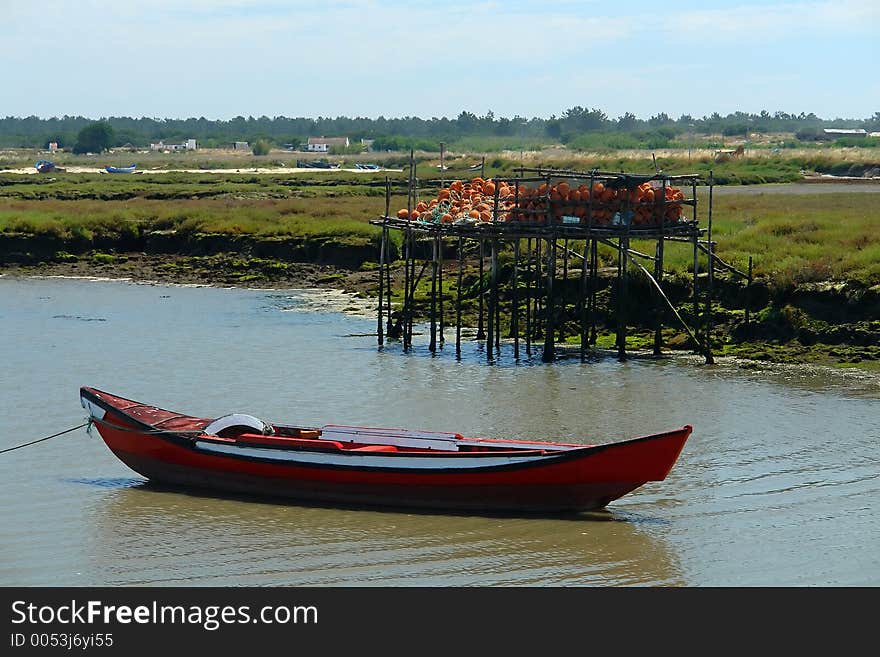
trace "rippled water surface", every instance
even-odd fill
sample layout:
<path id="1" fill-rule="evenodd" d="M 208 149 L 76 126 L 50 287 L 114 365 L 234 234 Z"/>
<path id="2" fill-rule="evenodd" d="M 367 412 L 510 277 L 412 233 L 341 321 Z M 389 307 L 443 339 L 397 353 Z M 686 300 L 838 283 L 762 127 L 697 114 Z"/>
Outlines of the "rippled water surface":
<path id="1" fill-rule="evenodd" d="M 606 511 L 565 518 L 519 518 L 304 506 L 171 490 L 148 485 L 83 429 L 38 445 L 0 455 L 0 585 L 634 585 L 741 586 L 880 585 L 880 383 L 875 376 L 799 368 L 745 368 L 733 362 L 708 367 L 688 358 L 618 361 L 612 358 L 514 363 L 510 352 L 491 365 L 476 345 L 466 344 L 459 362 L 451 342 L 433 358 L 423 345 L 404 355 L 397 344 L 377 349 L 373 315 L 357 316 L 358 304 L 340 294 L 159 286 L 61 279 L 0 280 L 2 399 L 0 450 L 82 423 L 78 386 L 89 385 L 148 403 L 208 417 L 239 410 L 271 420 L 318 425 L 331 422 L 460 431 L 466 435 L 604 442 L 692 424 L 695 429 L 671 475 L 610 504 Z"/>

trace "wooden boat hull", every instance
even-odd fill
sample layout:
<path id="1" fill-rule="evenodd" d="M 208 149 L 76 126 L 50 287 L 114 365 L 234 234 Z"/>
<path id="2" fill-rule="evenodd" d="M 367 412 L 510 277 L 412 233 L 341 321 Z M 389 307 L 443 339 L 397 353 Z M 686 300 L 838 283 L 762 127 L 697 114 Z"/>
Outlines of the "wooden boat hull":
<path id="1" fill-rule="evenodd" d="M 120 401 L 129 401 L 84 387 L 80 395 L 105 443 L 124 464 L 150 480 L 166 484 L 327 503 L 526 513 L 569 512 L 599 509 L 648 482 L 664 479 L 677 459 L 691 431 L 691 427 L 608 445 L 578 447 L 550 453 L 528 450 L 513 454 L 445 453 L 413 454 L 376 452 L 348 453 L 344 450 L 286 450 L 218 443 L 169 430 L 160 432 L 127 413 Z M 179 415 L 171 419 L 177 423 L 202 420 Z"/>

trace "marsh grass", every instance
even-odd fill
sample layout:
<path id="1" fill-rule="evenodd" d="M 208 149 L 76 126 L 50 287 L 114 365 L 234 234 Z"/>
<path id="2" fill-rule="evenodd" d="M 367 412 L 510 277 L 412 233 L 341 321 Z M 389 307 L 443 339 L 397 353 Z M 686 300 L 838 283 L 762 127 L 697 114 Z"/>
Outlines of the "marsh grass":
<path id="1" fill-rule="evenodd" d="M 151 230 L 172 230 L 187 233 L 250 234 L 264 237 L 281 236 L 303 237 L 334 236 L 351 236 L 374 237 L 380 230 L 368 223 L 384 211 L 384 200 L 373 197 L 339 197 L 307 199 L 208 199 L 165 201 L 146 199 L 119 201 L 85 200 L 81 201 L 51 200 L 28 201 L 0 199 L 0 232 L 55 236 L 60 238 L 129 236 Z"/>
<path id="2" fill-rule="evenodd" d="M 828 280 L 855 280 L 873 285 L 880 282 L 880 208 L 875 194 L 841 192 L 820 194 L 749 194 L 716 196 L 713 200 L 713 240 L 717 241 L 717 252 L 720 257 L 742 271 L 748 268 L 748 257 L 752 256 L 756 276 L 774 279 L 777 285 L 790 286 L 798 283 Z M 693 268 L 692 247 L 678 243 L 667 243 L 665 251 L 666 270 L 683 273 Z M 648 250 L 652 245 L 633 242 L 633 249 Z"/>
<path id="3" fill-rule="evenodd" d="M 63 239 L 93 239 L 97 237 L 131 237 L 155 230 L 171 230 L 188 233 L 248 234 L 263 237 L 343 237 L 377 239 L 380 229 L 368 223 L 385 212 L 384 174 L 274 175 L 174 173 L 136 176 L 89 175 L 25 176 L 8 174 L 0 176 L 0 232 L 53 236 Z M 874 284 L 880 282 L 880 215 L 875 194 L 841 192 L 826 194 L 717 194 L 713 201 L 713 235 L 719 256 L 744 272 L 750 255 L 754 258 L 755 275 L 773 278 L 783 285 L 830 279 L 852 279 Z M 682 273 L 690 272 L 694 261 L 690 245 L 667 243 L 665 262 L 667 271 Z M 730 165 L 737 175 L 783 169 L 783 161 L 773 156 Z M 436 169 L 427 161 L 421 163 L 423 198 L 431 195 L 432 184 L 439 183 Z M 390 205 L 391 215 L 406 204 L 406 193 L 398 177 Z M 705 227 L 705 188 L 699 188 L 700 224 Z M 623 161 L 593 161 L 597 167 L 612 170 Z M 602 248 L 603 264 L 614 265 L 614 253 Z M 586 161 L 562 161 L 558 165 L 584 168 Z M 632 244 L 639 251 L 652 252 L 653 244 Z M 639 170 L 629 161 L 628 171 Z"/>

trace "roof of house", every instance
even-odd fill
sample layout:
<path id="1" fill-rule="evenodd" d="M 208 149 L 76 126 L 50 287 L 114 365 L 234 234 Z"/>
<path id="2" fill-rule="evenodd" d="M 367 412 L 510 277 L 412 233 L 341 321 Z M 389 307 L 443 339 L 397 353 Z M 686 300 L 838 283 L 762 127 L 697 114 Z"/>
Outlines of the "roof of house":
<path id="1" fill-rule="evenodd" d="M 847 129 L 825 128 L 824 131 L 827 134 L 833 134 L 856 135 L 860 136 L 863 135 L 867 135 L 867 131 L 863 129 Z"/>
<path id="2" fill-rule="evenodd" d="M 333 145 L 345 145 L 349 139 L 346 137 L 308 137 L 308 145 L 326 144 Z"/>

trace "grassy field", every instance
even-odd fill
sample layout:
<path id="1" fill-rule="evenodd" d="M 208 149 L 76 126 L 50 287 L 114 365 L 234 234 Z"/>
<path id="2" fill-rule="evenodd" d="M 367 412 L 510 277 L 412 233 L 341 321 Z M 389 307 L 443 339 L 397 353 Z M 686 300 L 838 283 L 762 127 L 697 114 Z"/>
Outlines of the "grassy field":
<path id="1" fill-rule="evenodd" d="M 674 148 L 636 149 L 591 148 L 586 150 L 544 145 L 539 142 L 523 142 L 515 148 L 504 148 L 501 140 L 483 138 L 463 142 L 454 149 L 448 149 L 444 161 L 449 170 L 447 175 L 469 176 L 469 168 L 486 162 L 486 176 L 512 175 L 516 167 L 552 166 L 580 170 L 600 169 L 614 171 L 653 172 L 657 166 L 667 173 L 698 173 L 706 175 L 712 170 L 719 184 L 756 184 L 770 182 L 789 182 L 800 178 L 803 172 L 858 176 L 880 166 L 880 148 L 816 144 L 795 148 L 776 148 L 772 142 L 750 144 L 745 156 L 730 158 L 717 155 L 718 145 L 695 144 L 692 148 L 680 145 Z M 275 150 L 264 156 L 256 156 L 248 152 L 204 149 L 188 152 L 167 153 L 147 151 L 122 151 L 100 154 L 75 155 L 66 152 L 54 153 L 22 149 L 0 151 L 0 169 L 33 171 L 34 163 L 40 159 L 50 159 L 61 167 L 101 169 L 108 165 L 125 166 L 134 163 L 141 172 L 176 170 L 208 171 L 213 170 L 241 171 L 245 175 L 252 169 L 295 169 L 298 160 L 327 159 L 343 168 L 350 168 L 359 163 L 373 163 L 392 169 L 408 169 L 409 152 L 371 152 L 338 156 L 282 150 Z M 439 176 L 440 153 L 418 151 L 414 154 L 420 179 Z M 382 172 L 392 178 L 405 179 L 405 171 Z M 341 172 L 321 172 L 316 175 L 337 177 Z M 743 143 L 734 141 L 724 146 L 731 149 Z"/>
<path id="2" fill-rule="evenodd" d="M 713 240 L 717 241 L 717 253 L 721 258 L 743 271 L 747 269 L 749 256 L 753 256 L 755 275 L 770 279 L 778 286 L 788 286 L 800 283 L 833 280 L 853 280 L 872 285 L 880 283 L 880 234 L 877 230 L 880 219 L 880 195 L 842 191 L 838 193 L 810 194 L 749 194 L 716 196 L 713 200 Z M 688 245 L 669 244 L 665 253 L 666 266 L 673 271 L 687 270 L 692 264 L 692 251 Z"/>
<path id="3" fill-rule="evenodd" d="M 385 174 L 209 174 L 171 173 L 135 176 L 76 174 L 49 176 L 4 174 L 0 178 L 0 232 L 52 236 L 64 239 L 124 236 L 159 230 L 191 233 L 248 234 L 261 237 L 376 237 L 379 230 L 368 222 L 385 213 Z M 844 186 L 838 194 L 717 194 L 713 201 L 713 233 L 719 256 L 744 271 L 751 254 L 757 274 L 785 284 L 835 279 L 880 284 L 880 235 L 876 229 L 880 216 L 876 194 L 847 192 Z M 669 244 L 666 254 L 667 269 L 687 272 L 693 259 L 686 245 Z M 401 178 L 395 178 L 390 213 L 407 204 Z M 700 222 L 705 225 L 705 188 L 700 188 Z M 425 177 L 425 196 L 431 196 L 432 179 Z M 604 252 L 610 265 L 611 252 Z"/>

